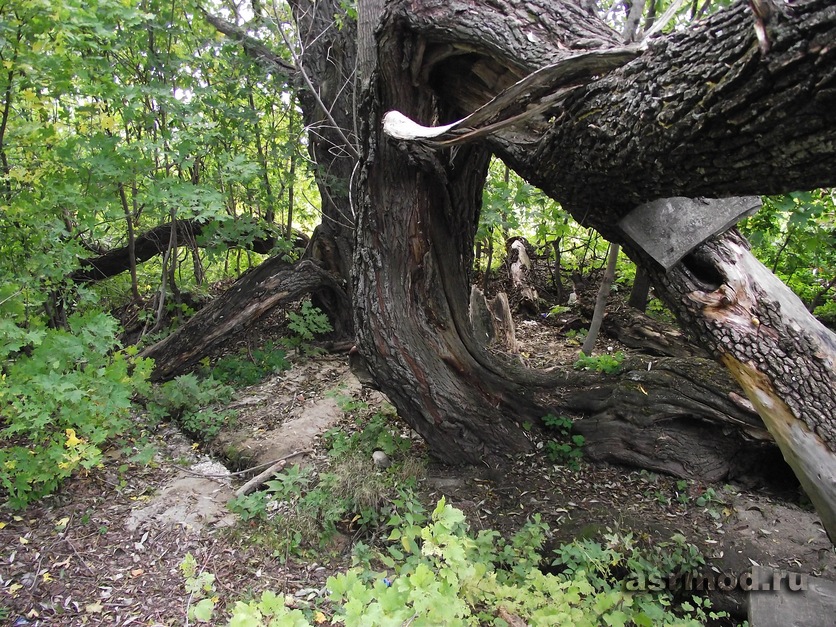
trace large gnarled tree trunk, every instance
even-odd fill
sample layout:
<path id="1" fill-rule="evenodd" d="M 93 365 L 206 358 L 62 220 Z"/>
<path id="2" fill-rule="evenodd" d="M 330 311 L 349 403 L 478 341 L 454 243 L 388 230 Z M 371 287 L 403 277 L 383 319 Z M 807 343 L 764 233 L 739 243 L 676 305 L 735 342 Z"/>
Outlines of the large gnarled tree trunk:
<path id="1" fill-rule="evenodd" d="M 379 131 L 384 112 L 393 109 L 428 127 L 466 116 L 527 74 L 585 50 L 617 46 L 617 35 L 572 2 L 479 3 L 459 1 L 405 0 L 389 5 L 378 44 L 379 76 L 368 112 L 369 123 L 361 188 L 365 193 L 358 236 L 355 294 L 359 338 L 378 380 L 402 413 L 429 441 L 434 451 L 452 462 L 526 449 L 527 442 L 519 423 L 537 409 L 530 384 L 541 387 L 549 379 L 493 363 L 475 344 L 463 313 L 484 149 L 474 143 L 434 153 L 419 143 L 407 145 L 389 140 Z M 574 75 L 551 89 L 563 89 L 562 102 L 509 128 L 496 128 L 487 141 L 513 168 L 564 204 L 581 222 L 595 227 L 645 265 L 653 263 L 617 229 L 618 220 L 640 203 L 660 197 L 773 193 L 833 184 L 836 174 L 836 46 L 836 8 L 822 0 L 776 6 L 763 26 L 769 46 L 756 38 L 753 14 L 744 2 L 683 33 L 655 40 L 631 62 L 601 76 Z M 836 485 L 833 474 L 836 341 L 786 296 L 770 297 L 756 286 L 763 277 L 745 246 L 722 236 L 697 250 L 667 273 L 655 270 L 656 288 L 688 327 L 699 329 L 700 339 L 729 366 L 806 486 L 832 537 L 836 532 Z M 732 260 L 747 271 L 743 277 L 731 273 Z"/>
<path id="2" fill-rule="evenodd" d="M 834 340 L 784 292 L 777 293 L 736 234 L 721 236 L 697 249 L 666 273 L 621 233 L 617 222 L 640 203 L 659 198 L 776 193 L 836 183 L 836 8 L 824 0 L 803 0 L 789 5 L 757 0 L 758 18 L 744 1 L 686 31 L 604 54 L 620 45 L 620 38 L 582 2 L 548 0 L 409 0 L 361 2 L 361 73 L 362 129 L 350 116 L 335 120 L 326 111 L 331 100 L 351 93 L 344 68 L 354 65 L 351 41 L 320 24 L 331 5 L 294 2 L 300 33 L 314 35 L 306 52 L 320 99 L 308 96 L 306 122 L 312 126 L 312 154 L 323 164 L 333 155 L 347 156 L 318 180 L 353 180 L 353 197 L 325 211 L 324 229 L 357 218 L 352 275 L 354 319 L 359 345 L 380 388 L 388 394 L 403 417 L 426 438 L 434 454 L 446 461 L 500 463 L 503 456 L 532 448 L 522 423 L 539 417 L 556 404 L 572 405 L 572 397 L 557 399 L 554 391 L 578 381 L 564 370 L 532 371 L 488 352 L 469 324 L 467 303 L 474 237 L 488 158 L 492 152 L 564 205 L 581 223 L 593 226 L 650 270 L 658 292 L 738 380 L 808 489 L 832 538 L 836 532 L 834 478 L 829 474 L 834 457 Z M 384 114 L 393 109 L 428 127 L 466 117 L 515 83 L 546 66 L 551 66 L 502 101 L 501 111 L 481 115 L 482 130 L 459 129 L 452 135 L 461 145 L 443 150 L 392 140 L 381 131 Z M 688 369 L 670 367 L 658 390 L 676 389 L 686 411 L 693 405 L 680 382 Z M 344 277 L 351 248 L 343 231 L 330 249 L 338 252 L 335 266 Z M 348 145 L 360 135 L 361 168 L 356 171 Z M 727 405 L 728 393 L 714 395 L 707 414 Z M 318 146 L 330 125 L 343 128 Z M 325 185 L 326 206 L 338 187 Z M 627 388 L 611 389 L 609 403 Z M 604 403 L 595 411 L 613 417 Z M 659 423 L 642 425 L 651 434 Z M 744 421 L 743 431 L 757 428 Z"/>

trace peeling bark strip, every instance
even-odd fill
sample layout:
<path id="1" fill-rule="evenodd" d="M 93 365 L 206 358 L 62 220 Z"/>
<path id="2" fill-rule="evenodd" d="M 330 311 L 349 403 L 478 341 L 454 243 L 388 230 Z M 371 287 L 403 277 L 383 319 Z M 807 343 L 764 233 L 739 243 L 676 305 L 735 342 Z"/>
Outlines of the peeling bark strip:
<path id="1" fill-rule="evenodd" d="M 548 109 L 554 107 L 571 93 L 573 89 L 590 81 L 594 77 L 622 66 L 639 55 L 639 47 L 632 46 L 595 52 L 579 53 L 536 71 L 505 90 L 472 114 L 456 122 L 436 127 L 424 127 L 397 111 L 388 111 L 383 118 L 383 132 L 396 139 L 413 140 L 423 140 L 426 144 L 439 147 L 452 146 L 480 138 L 508 127 L 524 124 L 539 116 Z"/>

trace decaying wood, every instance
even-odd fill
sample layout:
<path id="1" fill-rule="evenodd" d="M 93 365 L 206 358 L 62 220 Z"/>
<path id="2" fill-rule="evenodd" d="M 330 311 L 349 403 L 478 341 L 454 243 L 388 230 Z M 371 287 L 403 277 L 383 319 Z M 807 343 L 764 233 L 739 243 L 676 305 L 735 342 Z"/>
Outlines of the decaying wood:
<path id="1" fill-rule="evenodd" d="M 793 470 L 822 519 L 822 523 L 831 541 L 836 545 L 836 461 L 832 451 L 818 435 L 807 427 L 804 421 L 784 401 L 784 397 L 778 395 L 770 379 L 750 363 L 744 364 L 726 354 L 722 360 L 743 387 L 781 449 L 785 460 Z"/>
<path id="2" fill-rule="evenodd" d="M 508 297 L 504 292 L 499 292 L 489 303 L 489 308 L 492 318 L 494 332 L 494 336 L 500 346 L 509 353 L 516 354 L 519 352 L 519 345 L 516 338 L 515 326 L 511 312 Z"/>
<path id="3" fill-rule="evenodd" d="M 582 345 L 581 352 L 586 355 L 591 355 L 599 333 L 603 320 L 607 302 L 609 300 L 611 289 L 615 276 L 616 265 L 621 245 L 611 242 L 608 254 L 608 261 L 597 292 L 595 304 L 592 317 L 587 335 Z"/>
<path id="4" fill-rule="evenodd" d="M 499 292 L 495 297 L 488 301 L 480 288 L 473 284 L 471 291 L 469 310 L 469 317 L 473 330 L 474 336 L 487 347 L 495 345 L 512 354 L 519 352 L 519 348 L 516 340 L 515 327 L 510 308 L 508 298 L 504 292 Z"/>
<path id="5" fill-rule="evenodd" d="M 507 265 L 517 311 L 522 311 L 530 315 L 537 315 L 539 311 L 539 296 L 531 280 L 532 264 L 526 248 L 525 238 L 515 237 L 508 240 L 506 244 L 506 265 Z"/>
<path id="6" fill-rule="evenodd" d="M 474 336 L 486 346 L 490 345 L 495 336 L 492 314 L 489 310 L 487 300 L 481 289 L 474 284 L 471 288 L 469 307 L 469 317 L 473 330 Z"/>
<path id="7" fill-rule="evenodd" d="M 606 335 L 617 340 L 622 344 L 641 353 L 653 356 L 686 357 L 702 357 L 706 358 L 710 356 L 707 351 L 691 342 L 677 326 L 659 321 L 631 307 L 626 307 L 615 298 L 615 303 L 606 312 L 603 324 L 603 330 Z"/>
<path id="8" fill-rule="evenodd" d="M 836 336 L 816 319 L 793 292 L 752 255 L 746 242 L 735 230 L 705 243 L 670 272 L 657 278 L 657 284 L 664 286 L 669 306 L 676 309 L 689 328 L 727 365 L 763 419 L 815 506 L 832 541 L 836 542 Z"/>

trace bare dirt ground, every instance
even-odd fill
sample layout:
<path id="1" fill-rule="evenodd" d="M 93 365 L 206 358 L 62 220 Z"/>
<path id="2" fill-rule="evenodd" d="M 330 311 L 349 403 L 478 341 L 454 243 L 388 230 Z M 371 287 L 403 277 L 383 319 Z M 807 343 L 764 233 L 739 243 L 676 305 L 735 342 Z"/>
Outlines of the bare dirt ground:
<path id="1" fill-rule="evenodd" d="M 326 576 L 349 566 L 351 537 L 304 561 L 276 553 L 253 524 L 241 522 L 227 510 L 226 503 L 246 477 L 235 470 L 298 453 L 289 461 L 311 464 L 323 470 L 329 461 L 319 435 L 330 426 L 353 427 L 338 398 L 362 400 L 374 408 L 386 402 L 382 395 L 362 387 L 349 370 L 344 356 L 296 357 L 292 368 L 239 392 L 231 405 L 240 417 L 213 443 L 211 457 L 171 425 L 162 426 L 152 437 L 158 450 L 153 462 L 145 467 L 129 460 L 130 451 L 110 450 L 104 469 L 68 481 L 58 493 L 19 513 L 0 507 L 0 623 L 12 625 L 186 625 L 188 599 L 180 566 L 187 553 L 194 555 L 200 568 L 215 574 L 220 604 L 271 589 L 301 603 L 323 594 Z M 484 468 L 451 468 L 429 462 L 420 486 L 427 505 L 443 496 L 466 513 L 472 527 L 514 531 L 537 512 L 552 527 L 553 545 L 579 538 L 600 538 L 609 530 L 629 532 L 648 544 L 665 541 L 678 532 L 700 547 L 718 571 L 741 573 L 757 563 L 836 580 L 836 556 L 816 515 L 808 508 L 768 495 L 730 486 L 685 482 L 633 469 L 581 463 L 578 471 L 549 463 L 540 453 L 520 457 L 500 471 Z M 527 360 L 572 362 L 577 349 L 545 324 L 532 320 L 517 326 Z M 705 494 L 714 495 L 703 507 L 695 503 Z M 731 610 L 742 598 L 726 600 Z M 230 461 L 231 471 L 217 460 Z"/>

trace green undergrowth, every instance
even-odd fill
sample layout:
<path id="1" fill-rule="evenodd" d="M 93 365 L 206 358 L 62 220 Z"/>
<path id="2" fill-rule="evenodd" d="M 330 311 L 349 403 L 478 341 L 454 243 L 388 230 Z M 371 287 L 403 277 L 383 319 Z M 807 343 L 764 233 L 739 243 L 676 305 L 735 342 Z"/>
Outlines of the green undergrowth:
<path id="1" fill-rule="evenodd" d="M 263 490 L 234 499 L 228 506 L 248 525 L 247 534 L 253 533 L 278 559 L 285 560 L 291 557 L 304 558 L 337 547 L 343 537 L 366 537 L 378 533 L 382 524 L 396 512 L 414 502 L 413 491 L 424 471 L 424 460 L 409 454 L 411 441 L 398 433 L 393 410 L 371 411 L 366 404 L 346 397 L 339 397 L 338 401 L 353 423 L 352 430 L 332 429 L 324 434 L 323 441 L 329 449 L 328 469 L 320 470 L 309 467 L 290 466 L 265 483 Z M 376 464 L 373 458 L 374 451 L 383 451 L 388 457 L 385 467 Z"/>
<path id="2" fill-rule="evenodd" d="M 282 342 L 289 348 L 295 348 L 306 354 L 314 354 L 320 352 L 310 346 L 316 336 L 332 332 L 333 328 L 326 314 L 312 304 L 310 300 L 306 300 L 301 303 L 298 312 L 292 311 L 287 312 L 288 328 L 292 333 L 289 337 L 283 338 Z"/>
<path id="3" fill-rule="evenodd" d="M 307 299 L 300 304 L 299 311 L 289 311 L 287 315 L 289 335 L 274 342 L 268 341 L 260 348 L 244 348 L 233 354 L 221 357 L 212 366 L 208 358 L 202 359 L 200 371 L 203 375 L 237 388 L 245 387 L 257 384 L 267 376 L 289 369 L 291 365 L 287 358 L 289 349 L 297 350 L 306 355 L 312 355 L 318 352 L 310 343 L 318 336 L 333 330 L 327 316 Z"/>
<path id="4" fill-rule="evenodd" d="M 343 624 L 347 626 L 395 626 L 482 625 L 507 626 L 520 621 L 534 625 L 616 626 L 697 625 L 725 615 L 713 612 L 708 601 L 699 597 L 677 599 L 673 592 L 634 590 L 624 582 L 647 580 L 651 577 L 683 572 L 705 565 L 697 550 L 680 536 L 651 550 L 641 550 L 630 535 L 609 534 L 601 544 L 586 540 L 559 547 L 545 572 L 542 552 L 550 530 L 537 516 L 508 540 L 490 528 L 472 532 L 463 513 L 441 499 L 429 516 L 420 508 L 408 517 L 407 510 L 397 511 L 384 524 L 389 531 L 385 542 L 373 547 L 361 542 L 355 543 L 351 568 L 327 579 L 325 598 L 306 603 L 268 590 L 247 600 L 234 601 L 227 619 L 230 626 L 304 626 L 322 624 Z M 211 573 L 195 571 L 194 559 L 188 554 L 183 562 L 187 590 L 190 594 L 190 618 L 217 625 L 216 605 L 219 600 Z"/>
<path id="5" fill-rule="evenodd" d="M 605 533 L 603 541 L 581 540 L 560 546 L 549 554 L 545 547 L 552 532 L 536 513 L 517 533 L 507 538 L 492 529 L 471 530 L 463 513 L 441 499 L 431 512 L 423 505 L 416 487 L 422 474 L 421 459 L 417 459 L 391 408 L 373 409 L 359 399 L 336 396 L 350 420 L 347 428 L 333 429 L 323 436 L 330 453 L 327 472 L 291 467 L 276 475 L 260 492 L 234 500 L 230 508 L 241 516 L 248 541 L 264 544 L 278 559 L 315 557 L 321 562 L 337 538 L 352 541 L 352 566 L 327 580 L 326 594 L 309 602 L 271 590 L 254 591 L 243 598 L 219 598 L 211 572 L 198 572 L 190 554 L 183 559 L 190 619 L 215 624 L 226 621 L 232 626 L 302 626 L 328 624 L 355 626 L 513 625 L 521 621 L 533 625 L 699 625 L 719 615 L 712 612 L 707 600 L 667 590 L 644 590 L 636 583 L 666 579 L 669 575 L 696 572 L 706 565 L 697 548 L 680 536 L 644 547 L 628 533 Z M 551 415 L 543 420 L 553 429 L 568 431 L 572 422 Z M 385 452 L 391 465 L 378 467 L 370 460 L 374 451 Z"/>
<path id="6" fill-rule="evenodd" d="M 164 420 L 173 420 L 191 437 L 203 443 L 209 442 L 217 436 L 223 427 L 234 423 L 237 414 L 234 410 L 220 409 L 232 398 L 234 388 L 212 377 L 202 378 L 194 374 L 185 374 L 151 389 L 146 405 L 146 421 L 151 427 Z"/>
<path id="7" fill-rule="evenodd" d="M 577 370 L 590 370 L 605 374 L 616 374 L 621 370 L 621 366 L 625 356 L 623 352 L 619 351 L 611 355 L 605 354 L 594 356 L 588 356 L 582 353 L 578 357 L 573 366 Z"/>
<path id="8" fill-rule="evenodd" d="M 210 367 L 208 358 L 201 363 L 201 371 L 213 379 L 234 387 L 246 387 L 258 383 L 267 376 L 289 369 L 291 365 L 286 359 L 287 353 L 272 342 L 267 342 L 262 348 L 254 349 L 243 349 L 232 355 L 228 355 L 218 359 L 214 366 Z"/>
<path id="9" fill-rule="evenodd" d="M 172 420 L 197 441 L 209 442 L 236 419 L 236 412 L 224 409 L 236 387 L 250 386 L 270 374 L 289 368 L 286 351 L 271 342 L 261 348 L 220 359 L 211 370 L 206 362 L 197 374 L 186 374 L 158 386 L 149 382 L 153 361 L 137 357 L 137 347 L 121 348 L 118 321 L 105 313 L 69 316 L 66 330 L 47 328 L 11 315 L 0 318 L 0 497 L 16 510 L 54 491 L 73 473 L 89 471 L 100 466 L 104 449 L 137 440 L 145 429 L 156 427 L 161 421 Z M 294 335 L 287 341 L 298 346 L 330 327 L 320 311 L 306 303 L 291 324 Z"/>
<path id="10" fill-rule="evenodd" d="M 40 328 L 18 324 L 11 318 L 0 319 L 0 465 L 0 497 L 4 493 L 11 508 L 22 508 L 32 501 L 56 490 L 64 480 L 77 471 L 87 471 L 101 464 L 103 450 L 109 442 L 133 429 L 131 415 L 134 397 L 150 390 L 148 379 L 153 362 L 136 357 L 136 348 L 122 349 L 117 338 L 118 325 L 115 319 L 103 313 L 70 316 L 67 330 Z"/>
<path id="11" fill-rule="evenodd" d="M 565 465 L 574 470 L 578 470 L 580 461 L 583 455 L 582 448 L 586 439 L 581 435 L 571 433 L 572 420 L 568 417 L 549 414 L 543 417 L 543 423 L 556 437 L 545 442 L 545 456 L 551 462 Z"/>

